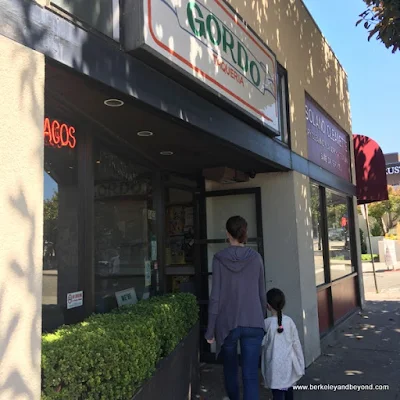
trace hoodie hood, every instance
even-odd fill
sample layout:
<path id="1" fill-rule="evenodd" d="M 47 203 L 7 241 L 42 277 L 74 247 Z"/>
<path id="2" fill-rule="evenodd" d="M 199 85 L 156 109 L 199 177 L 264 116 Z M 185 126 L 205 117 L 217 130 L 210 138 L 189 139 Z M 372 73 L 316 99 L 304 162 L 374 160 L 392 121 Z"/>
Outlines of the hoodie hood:
<path id="1" fill-rule="evenodd" d="M 235 246 L 231 246 L 217 253 L 215 256 L 225 267 L 234 272 L 239 272 L 247 266 L 249 262 L 253 261 L 258 255 L 256 251 L 248 247 Z"/>

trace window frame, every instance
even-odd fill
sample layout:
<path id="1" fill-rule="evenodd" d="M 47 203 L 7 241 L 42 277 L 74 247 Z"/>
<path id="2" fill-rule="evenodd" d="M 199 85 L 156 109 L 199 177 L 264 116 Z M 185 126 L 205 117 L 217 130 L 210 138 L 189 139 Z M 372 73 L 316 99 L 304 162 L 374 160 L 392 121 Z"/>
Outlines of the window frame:
<path id="1" fill-rule="evenodd" d="M 324 265 L 325 283 L 316 286 L 317 297 L 322 292 L 327 292 L 327 298 L 328 302 L 327 306 L 328 316 L 328 329 L 319 332 L 321 338 L 325 337 L 336 326 L 347 317 L 346 315 L 335 320 L 335 306 L 334 287 L 341 284 L 346 281 L 351 279 L 355 279 L 356 286 L 356 290 L 355 294 L 358 306 L 360 306 L 361 302 L 360 288 L 358 283 L 359 270 L 357 260 L 358 262 L 356 239 L 355 220 L 356 216 L 352 198 L 346 194 L 338 191 L 330 187 L 325 187 L 320 183 L 310 179 L 310 195 L 311 193 L 311 185 L 315 185 L 319 188 L 321 220 L 322 230 L 321 234 L 322 238 L 322 245 Z M 347 200 L 349 227 L 351 265 L 354 267 L 354 271 L 348 274 L 333 280 L 331 279 L 330 256 L 329 244 L 328 225 L 327 200 L 326 193 L 327 189 L 331 191 Z M 314 273 L 315 271 L 315 262 L 314 264 Z"/>
<path id="2" fill-rule="evenodd" d="M 290 148 L 291 146 L 290 117 L 289 98 L 290 98 L 288 80 L 288 74 L 286 69 L 278 62 L 277 65 L 277 97 L 279 121 L 279 136 L 275 139 Z"/>
<path id="3" fill-rule="evenodd" d="M 319 189 L 320 203 L 321 223 L 322 249 L 323 253 L 324 269 L 325 283 L 316 286 L 318 290 L 323 290 L 342 280 L 358 275 L 357 252 L 355 245 L 356 241 L 356 235 L 354 223 L 354 211 L 352 205 L 352 199 L 347 195 L 334 189 L 323 186 L 318 182 L 310 179 L 310 189 L 312 184 L 316 185 Z M 327 198 L 326 193 L 327 189 L 331 191 L 335 194 L 344 198 L 346 201 L 348 211 L 350 248 L 351 264 L 354 269 L 351 273 L 347 274 L 336 279 L 332 280 L 330 265 L 331 267 L 329 247 L 328 222 L 327 207 Z"/>
<path id="4" fill-rule="evenodd" d="M 353 241 L 353 237 L 354 227 L 353 218 L 351 214 L 351 201 L 349 197 L 345 194 L 333 189 L 329 188 L 324 188 L 325 208 L 327 210 L 327 202 L 326 191 L 329 190 L 334 194 L 344 199 L 347 207 L 348 217 L 349 234 L 350 246 L 350 256 L 351 266 L 355 269 L 351 272 L 336 279 L 330 279 L 330 282 L 335 282 L 352 275 L 357 271 L 357 263 L 355 262 L 356 258 L 353 256 L 355 255 L 353 250 L 354 248 Z M 327 211 L 326 212 L 326 220 L 327 228 L 326 232 L 328 245 L 327 251 L 329 256 L 329 274 L 331 278 L 330 264 L 330 254 L 329 245 L 328 228 L 329 230 L 328 222 Z"/>
<path id="5" fill-rule="evenodd" d="M 154 196 L 153 206 L 160 221 L 156 227 L 158 263 L 158 284 L 156 288 L 157 294 L 165 293 L 164 282 L 164 261 L 163 257 L 164 247 L 162 236 L 165 226 L 164 218 L 163 177 L 160 169 L 138 153 L 130 146 L 120 139 L 116 143 L 111 135 L 102 135 L 96 131 L 96 124 L 86 118 L 74 116 L 68 121 L 77 128 L 78 139 L 75 147 L 77 168 L 79 172 L 77 178 L 78 196 L 76 205 L 78 218 L 77 227 L 78 231 L 77 268 L 77 291 L 83 291 L 84 299 L 82 306 L 68 310 L 64 316 L 64 324 L 75 324 L 84 320 L 95 312 L 95 296 L 96 292 L 95 288 L 94 237 L 95 226 L 94 179 L 94 164 L 95 146 L 100 144 L 116 155 L 124 158 L 133 159 L 135 163 L 151 171 Z M 46 115 L 55 116 L 59 115 L 53 108 L 48 107 Z M 43 168 L 43 174 L 47 173 Z"/>

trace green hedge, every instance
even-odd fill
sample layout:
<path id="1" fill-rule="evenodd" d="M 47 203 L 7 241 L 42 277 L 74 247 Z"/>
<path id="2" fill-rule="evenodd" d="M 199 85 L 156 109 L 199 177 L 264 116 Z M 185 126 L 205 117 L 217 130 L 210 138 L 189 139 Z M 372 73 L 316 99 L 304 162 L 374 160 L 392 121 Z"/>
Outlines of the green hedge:
<path id="1" fill-rule="evenodd" d="M 64 326 L 52 334 L 45 334 L 42 339 L 42 400 L 122 400 L 131 399 L 133 395 L 154 372 L 158 361 L 170 353 L 187 334 L 198 319 L 198 308 L 196 298 L 188 293 L 156 297 L 140 302 L 136 305 L 119 309 L 112 313 L 93 315 L 84 322 L 73 326 Z"/>
<path id="2" fill-rule="evenodd" d="M 361 260 L 363 261 L 367 261 L 371 262 L 372 260 L 371 254 L 362 254 L 361 256 Z M 379 261 L 379 256 L 377 254 L 373 254 L 374 260 L 375 261 Z"/>

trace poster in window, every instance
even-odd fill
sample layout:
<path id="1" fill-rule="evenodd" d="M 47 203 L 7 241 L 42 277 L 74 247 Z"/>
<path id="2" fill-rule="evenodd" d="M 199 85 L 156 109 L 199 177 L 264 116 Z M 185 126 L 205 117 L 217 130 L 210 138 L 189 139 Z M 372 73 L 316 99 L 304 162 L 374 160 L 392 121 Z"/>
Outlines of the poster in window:
<path id="1" fill-rule="evenodd" d="M 179 236 L 174 236 L 169 239 L 169 250 L 170 264 L 175 264 L 179 265 L 181 264 L 185 264 L 185 252 L 184 248 L 185 238 L 184 234 Z"/>
<path id="2" fill-rule="evenodd" d="M 188 229 L 192 228 L 194 225 L 194 214 L 193 207 L 185 207 L 184 212 L 185 226 L 185 230 Z"/>
<path id="3" fill-rule="evenodd" d="M 181 235 L 184 231 L 185 220 L 184 211 L 184 207 L 180 206 L 176 206 L 172 207 L 168 207 L 168 232 L 170 236 L 179 235 Z"/>
<path id="4" fill-rule="evenodd" d="M 179 292 L 180 292 L 180 288 L 182 284 L 188 283 L 190 279 L 190 277 L 186 276 L 174 276 L 172 280 L 172 292 L 176 293 Z"/>
<path id="5" fill-rule="evenodd" d="M 152 261 L 156 261 L 157 259 L 157 242 L 154 236 L 153 238 L 152 236 L 151 241 L 151 259 Z"/>
<path id="6" fill-rule="evenodd" d="M 145 261 L 145 287 L 147 287 L 151 286 L 151 262 L 149 261 Z"/>
<path id="7" fill-rule="evenodd" d="M 185 258 L 186 262 L 192 262 L 194 258 L 194 220 L 193 207 L 185 207 L 185 220 L 184 237 L 183 250 L 185 254 Z"/>

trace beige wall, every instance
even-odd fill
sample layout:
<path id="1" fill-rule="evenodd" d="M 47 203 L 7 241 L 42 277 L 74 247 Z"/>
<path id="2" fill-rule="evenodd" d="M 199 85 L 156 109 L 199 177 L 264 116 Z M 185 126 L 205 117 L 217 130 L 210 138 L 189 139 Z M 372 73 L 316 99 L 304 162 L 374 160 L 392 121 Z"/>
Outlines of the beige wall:
<path id="1" fill-rule="evenodd" d="M 43 124 L 44 102 L 44 56 L 39 54 L 0 35 L 0 175 L 1 179 L 0 192 L 0 364 L 0 400 L 40 400 L 41 305 L 43 184 Z"/>
<path id="2" fill-rule="evenodd" d="M 309 178 L 294 172 L 274 173 L 257 175 L 255 179 L 246 183 L 230 185 L 223 185 L 213 182 L 207 182 L 207 190 L 224 190 L 257 187 L 261 187 L 262 216 L 266 277 L 266 290 L 276 286 L 285 292 L 287 303 L 284 311 L 294 320 L 299 331 L 299 335 L 304 347 L 305 362 L 309 366 L 320 354 L 320 339 L 318 323 L 317 293 L 315 280 L 314 257 L 312 242 L 311 214 L 309 201 L 310 195 Z M 239 208 L 236 213 L 242 213 Z"/>
<path id="3" fill-rule="evenodd" d="M 292 145 L 293 150 L 307 158 L 307 145 L 305 111 L 305 90 L 309 93 L 330 116 L 334 118 L 345 131 L 351 134 L 351 122 L 347 76 L 307 10 L 301 0 L 229 0 L 231 4 L 275 53 L 279 62 L 287 69 L 290 95 L 290 106 Z"/>

